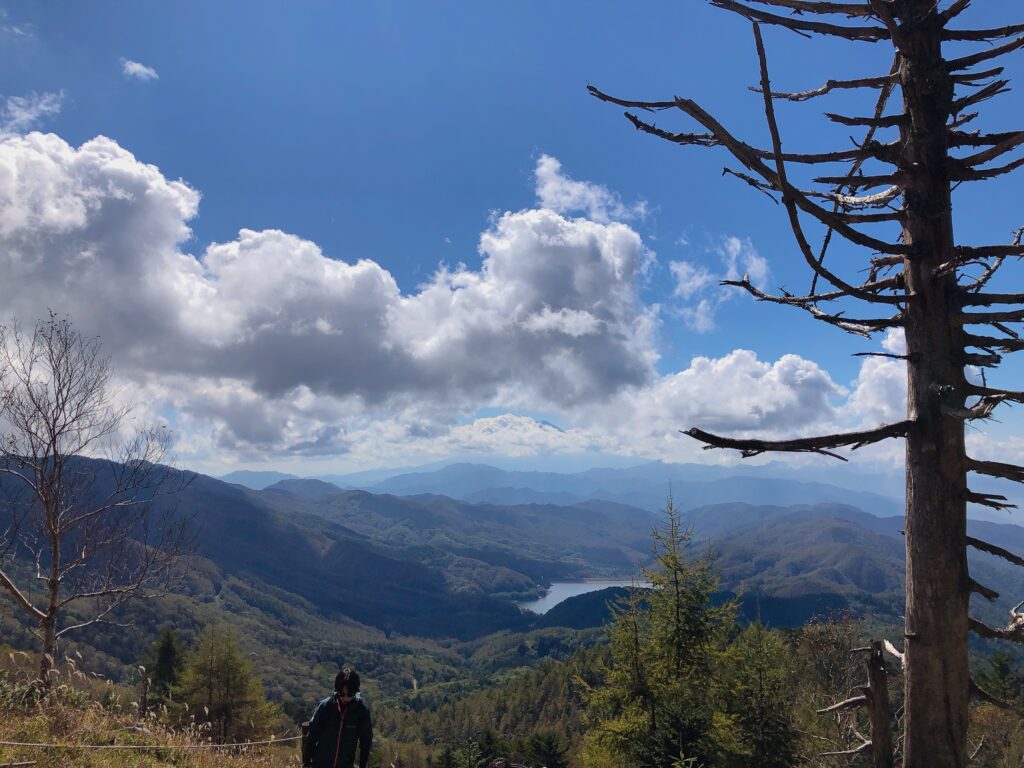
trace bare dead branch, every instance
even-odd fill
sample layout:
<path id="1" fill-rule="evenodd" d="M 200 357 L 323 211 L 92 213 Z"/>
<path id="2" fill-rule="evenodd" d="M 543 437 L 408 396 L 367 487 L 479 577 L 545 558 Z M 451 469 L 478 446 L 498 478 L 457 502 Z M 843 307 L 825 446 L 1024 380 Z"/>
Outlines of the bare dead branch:
<path id="1" fill-rule="evenodd" d="M 993 602 L 999 598 L 999 593 L 992 589 L 982 584 L 971 578 L 970 581 L 970 591 L 973 593 L 978 594 L 990 602 Z"/>
<path id="2" fill-rule="evenodd" d="M 838 751 L 831 751 L 820 753 L 824 757 L 828 756 L 841 757 L 850 757 L 865 753 L 871 750 L 872 744 L 870 740 L 867 740 L 857 747 L 851 749 Z"/>
<path id="3" fill-rule="evenodd" d="M 810 13 L 824 15 L 842 15 L 850 18 L 869 17 L 873 15 L 870 8 L 865 3 L 844 3 L 826 2 L 822 0 L 753 0 L 759 4 L 789 9 L 799 14 L 804 13 Z"/>
<path id="4" fill-rule="evenodd" d="M 969 421 L 974 420 L 984 420 L 990 418 L 995 409 L 1007 399 L 1004 396 L 997 395 L 980 398 L 977 403 L 969 407 L 963 407 L 943 404 L 942 411 L 947 415 Z"/>
<path id="5" fill-rule="evenodd" d="M 830 314 L 818 309 L 815 305 L 821 298 L 811 297 L 796 297 L 787 293 L 782 296 L 773 296 L 758 289 L 745 277 L 741 280 L 722 280 L 720 285 L 743 288 L 757 300 L 796 307 L 809 313 L 817 320 L 830 324 L 852 334 L 870 338 L 873 333 L 889 328 L 903 326 L 903 319 L 901 315 L 890 318 L 878 319 L 861 319 L 847 318 L 839 314 Z"/>
<path id="6" fill-rule="evenodd" d="M 818 715 L 828 714 L 862 706 L 867 703 L 867 697 L 864 695 L 858 695 L 837 703 L 825 708 L 816 710 Z"/>
<path id="7" fill-rule="evenodd" d="M 995 146 L 1017 135 L 1019 132 L 1011 132 L 991 133 L 983 134 L 978 131 L 967 132 L 959 131 L 948 131 L 949 147 L 978 146 Z"/>
<path id="8" fill-rule="evenodd" d="M 1018 482 L 1024 483 L 1024 467 L 1005 463 L 972 459 L 968 459 L 968 470 L 977 473 L 993 477 L 997 477 Z"/>
<path id="9" fill-rule="evenodd" d="M 845 461 L 844 457 L 832 453 L 828 450 L 843 447 L 855 449 L 886 439 L 905 436 L 912 424 L 909 420 L 885 425 L 872 430 L 863 431 L 789 440 L 769 441 L 754 439 L 730 438 L 714 435 L 698 428 L 694 428 L 681 432 L 705 444 L 704 449 L 722 448 L 739 450 L 744 459 L 768 452 L 806 452 L 827 455 Z"/>
<path id="10" fill-rule="evenodd" d="M 904 663 L 904 653 L 898 650 L 888 639 L 882 641 L 883 647 L 886 652 L 893 656 L 900 666 L 901 668 Z"/>
<path id="11" fill-rule="evenodd" d="M 818 88 L 799 92 L 772 92 L 771 95 L 773 99 L 797 102 L 805 101 L 828 94 L 835 90 L 845 90 L 863 88 L 877 89 L 889 86 L 896 81 L 893 75 L 847 80 L 829 80 L 822 86 Z M 761 89 L 755 85 L 749 89 L 756 93 L 761 93 Z"/>
<path id="12" fill-rule="evenodd" d="M 965 324 L 986 324 L 993 323 L 1024 322 L 1024 309 L 1019 309 L 1000 312 L 973 312 L 961 314 L 958 319 Z"/>
<path id="13" fill-rule="evenodd" d="M 1010 173 L 1024 165 L 1024 156 L 1004 165 L 985 169 L 979 169 L 961 168 L 950 173 L 951 180 L 956 181 L 978 181 L 992 179 Z"/>
<path id="14" fill-rule="evenodd" d="M 995 696 L 983 688 L 972 676 L 969 681 L 970 695 L 977 700 L 989 703 L 1000 708 L 1010 710 L 1014 709 L 1013 705 Z"/>
<path id="15" fill-rule="evenodd" d="M 996 304 L 1017 304 L 1024 303 L 1024 294 L 996 294 L 966 293 L 961 299 L 962 306 L 990 306 Z"/>
<path id="16" fill-rule="evenodd" d="M 897 127 L 902 124 L 907 120 L 907 116 L 903 114 L 884 116 L 846 116 L 834 113 L 825 113 L 825 117 L 834 122 L 848 126 L 865 126 L 875 128 Z"/>
<path id="17" fill-rule="evenodd" d="M 678 108 L 693 118 L 714 135 L 733 155 L 738 161 L 773 185 L 780 185 L 777 174 L 750 152 L 746 145 L 735 138 L 716 120 L 692 100 L 678 98 L 675 103 Z M 887 243 L 859 232 L 830 214 L 830 212 L 814 204 L 804 195 L 787 183 L 782 186 L 793 205 L 814 217 L 851 241 L 880 252 L 907 255 L 911 250 L 905 245 Z M 877 303 L 899 303 L 894 298 L 857 293 L 856 288 L 816 263 L 816 259 L 804 239 L 801 248 L 810 267 L 836 288 L 851 291 L 852 296 Z M 588 86 L 588 91 L 598 99 L 617 104 L 633 104 L 608 95 L 593 86 Z"/>
<path id="18" fill-rule="evenodd" d="M 733 0 L 710 0 L 712 5 L 734 12 L 753 22 L 780 26 L 802 34 L 810 32 L 839 37 L 844 39 L 871 42 L 887 40 L 889 36 L 886 29 L 879 27 L 840 25 L 821 22 L 805 21 L 789 16 L 781 16 L 754 9 Z"/>
<path id="19" fill-rule="evenodd" d="M 940 13 L 940 19 L 944 25 L 957 16 L 969 6 L 972 0 L 955 0 L 947 9 Z"/>
<path id="20" fill-rule="evenodd" d="M 968 490 L 966 496 L 968 502 L 999 510 L 1006 510 L 1018 508 L 1016 504 L 1010 503 L 1006 496 L 1000 494 L 976 492 Z"/>
<path id="21" fill-rule="evenodd" d="M 962 168 L 971 168 L 990 161 L 1010 151 L 1024 143 L 1024 131 L 1018 131 L 1003 136 L 988 149 L 966 157 L 960 158 L 955 162 Z"/>
<path id="22" fill-rule="evenodd" d="M 996 388 L 968 383 L 967 390 L 969 394 L 985 397 L 1000 397 L 1006 400 L 1020 403 L 1024 403 L 1024 391 L 1018 391 Z"/>
<path id="23" fill-rule="evenodd" d="M 972 67 L 985 61 L 993 59 L 1011 52 L 1024 46 L 1024 36 L 1022 36 L 989 50 L 956 59 L 949 60 L 947 63 L 947 71 L 954 72 Z"/>
<path id="24" fill-rule="evenodd" d="M 976 549 L 1001 558 L 1015 565 L 1024 567 L 1024 558 L 1021 557 L 999 546 L 968 536 L 966 540 L 968 545 Z"/>
<path id="25" fill-rule="evenodd" d="M 1006 353 L 1011 353 L 1024 350 L 1024 341 L 1017 339 L 1004 339 L 993 337 L 970 334 L 965 334 L 964 338 L 965 344 L 987 350 L 996 350 Z"/>
<path id="26" fill-rule="evenodd" d="M 1003 73 L 1005 68 L 1000 66 L 987 70 L 950 76 L 951 81 L 957 84 L 972 85 L 977 84 L 979 81 L 995 77 Z"/>
<path id="27" fill-rule="evenodd" d="M 999 639 L 1020 642 L 1024 641 L 1024 614 L 1020 609 L 1024 606 L 1024 602 L 1016 605 L 1010 612 L 1010 620 L 1005 628 L 994 628 L 972 617 L 968 619 L 970 629 L 980 636 L 989 639 Z"/>
<path id="28" fill-rule="evenodd" d="M 852 353 L 852 356 L 857 357 L 877 357 L 905 361 L 909 359 L 909 355 L 878 352 L 860 352 L 858 353 Z"/>
<path id="29" fill-rule="evenodd" d="M 943 39 L 950 41 L 989 41 L 1019 35 L 1024 33 L 1024 24 L 1016 24 L 992 29 L 970 30 L 955 30 L 947 29 L 943 31 Z"/>
<path id="30" fill-rule="evenodd" d="M 814 178 L 814 182 L 823 184 L 855 186 L 859 189 L 870 189 L 883 186 L 905 186 L 905 179 L 902 173 L 893 173 L 893 174 L 845 176 L 823 176 Z"/>

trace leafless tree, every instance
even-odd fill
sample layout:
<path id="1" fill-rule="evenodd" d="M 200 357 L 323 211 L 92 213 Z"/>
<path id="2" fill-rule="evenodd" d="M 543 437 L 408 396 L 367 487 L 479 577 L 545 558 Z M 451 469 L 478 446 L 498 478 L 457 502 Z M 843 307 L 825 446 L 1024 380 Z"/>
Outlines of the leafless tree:
<path id="1" fill-rule="evenodd" d="M 972 476 L 1024 482 L 1024 467 L 972 458 L 965 453 L 965 423 L 988 418 L 1003 403 L 1024 402 L 1024 392 L 969 382 L 964 366 L 996 367 L 1004 355 L 1024 349 L 1024 341 L 1012 325 L 1024 321 L 1024 294 L 991 292 L 990 281 L 1009 259 L 1024 256 L 1020 231 L 1006 244 L 966 245 L 955 240 L 952 191 L 956 185 L 996 178 L 1024 165 L 1024 158 L 1006 159 L 1024 143 L 1024 131 L 967 130 L 979 104 L 1008 90 L 998 58 L 1024 48 L 1024 23 L 989 29 L 962 29 L 957 22 L 971 0 L 865 0 L 856 3 L 809 0 L 710 0 L 711 4 L 751 21 L 761 81 L 752 89 L 761 94 L 770 143 L 765 149 L 743 141 L 692 99 L 634 102 L 589 87 L 594 97 L 628 108 L 626 117 L 641 131 L 679 145 L 725 148 L 739 166 L 725 171 L 781 202 L 800 253 L 813 276 L 807 293 L 768 295 L 745 279 L 729 282 L 760 300 L 791 306 L 850 333 L 866 336 L 894 327 L 905 331 L 908 403 L 905 420 L 860 432 L 781 441 L 729 438 L 690 428 L 686 433 L 711 448 L 732 448 L 748 457 L 770 451 L 808 452 L 836 456 L 836 448 L 855 448 L 890 438 L 906 439 L 906 598 L 903 667 L 905 698 L 903 761 L 914 768 L 965 766 L 969 692 L 968 629 L 988 637 L 1023 640 L 1021 613 L 1015 612 L 1005 630 L 986 627 L 968 615 L 972 592 L 991 599 L 996 593 L 972 580 L 968 568 L 968 545 L 1024 565 L 1019 555 L 966 536 L 967 503 L 1000 509 L 1010 506 L 1003 496 L 968 486 Z M 853 80 L 830 80 L 812 91 L 772 91 L 761 26 L 778 26 L 805 36 L 821 35 L 855 43 L 892 45 L 893 67 Z M 811 153 L 784 152 L 775 110 L 778 101 L 800 102 L 850 90 L 877 94 L 873 109 L 861 117 L 825 113 L 830 122 L 865 130 L 864 138 L 838 151 Z M 848 279 L 826 262 L 827 249 L 835 234 L 865 249 L 866 278 Z M 672 132 L 639 115 L 667 111 L 687 116 L 700 126 L 699 132 Z M 962 47 L 980 43 L 980 49 L 947 59 L 944 49 L 950 41 Z M 821 248 L 812 247 L 808 222 L 823 235 Z M 838 171 L 804 174 L 797 168 L 838 167 Z M 867 317 L 846 314 L 853 305 L 870 307 Z M 1019 10 L 1016 3 L 997 3 L 998 8 Z"/>
<path id="2" fill-rule="evenodd" d="M 187 525 L 169 506 L 161 513 L 153 512 L 153 499 L 183 487 L 190 477 L 165 465 L 169 439 L 168 430 L 155 426 L 130 429 L 131 406 L 117 403 L 111 387 L 112 368 L 97 339 L 82 337 L 69 320 L 52 315 L 28 331 L 15 322 L 0 330 L 0 497 L 8 511 L 6 528 L 0 528 L 0 585 L 36 624 L 42 652 L 40 679 L 44 690 L 50 686 L 58 640 L 66 634 L 109 619 L 115 609 L 129 599 L 144 595 L 168 575 L 186 544 Z"/>

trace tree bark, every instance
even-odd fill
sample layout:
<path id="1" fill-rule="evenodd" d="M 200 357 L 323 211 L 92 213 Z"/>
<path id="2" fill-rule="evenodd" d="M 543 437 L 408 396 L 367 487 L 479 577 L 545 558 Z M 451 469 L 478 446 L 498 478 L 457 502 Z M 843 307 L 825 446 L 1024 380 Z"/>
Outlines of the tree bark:
<path id="1" fill-rule="evenodd" d="M 52 671 L 55 665 L 56 641 L 56 617 L 51 614 L 40 622 L 40 630 L 42 637 L 42 653 L 40 661 L 40 684 L 44 697 L 52 687 Z"/>
<path id="2" fill-rule="evenodd" d="M 899 16 L 920 20 L 902 25 L 900 79 L 907 116 L 900 129 L 906 178 L 904 240 L 915 252 L 905 259 L 906 286 L 912 297 L 906 311 L 906 336 L 908 356 L 908 418 L 912 423 L 906 439 L 906 602 L 904 768 L 960 768 L 967 763 L 966 742 L 969 681 L 967 637 L 970 587 L 966 553 L 966 460 L 963 421 L 943 412 L 943 405 L 963 406 L 968 389 L 963 370 L 963 332 L 954 319 L 958 310 L 956 274 L 939 274 L 937 267 L 955 257 L 946 126 L 953 98 L 953 86 L 941 53 L 942 23 L 934 0 L 902 0 L 907 10 Z"/>
<path id="3" fill-rule="evenodd" d="M 871 725 L 871 743 L 873 768 L 893 768 L 894 758 L 891 729 L 892 715 L 888 691 L 887 672 L 885 666 L 881 641 L 872 641 L 870 653 L 867 664 L 868 686 L 866 693 L 867 707 Z"/>

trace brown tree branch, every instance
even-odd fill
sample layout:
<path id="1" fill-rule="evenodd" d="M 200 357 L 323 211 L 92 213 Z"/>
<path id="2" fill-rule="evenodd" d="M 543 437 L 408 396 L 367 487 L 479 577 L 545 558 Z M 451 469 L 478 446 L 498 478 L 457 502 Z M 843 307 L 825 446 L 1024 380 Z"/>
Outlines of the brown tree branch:
<path id="1" fill-rule="evenodd" d="M 969 536 L 965 539 L 968 545 L 976 549 L 1001 558 L 1015 565 L 1024 567 L 1024 558 L 1021 557 L 999 546 Z"/>
<path id="2" fill-rule="evenodd" d="M 947 23 L 966 9 L 970 4 L 972 0 L 955 0 L 947 9 L 940 13 L 940 19 L 943 24 Z"/>
<path id="3" fill-rule="evenodd" d="M 1024 483 L 1024 467 L 1000 462 L 978 460 L 969 458 L 968 461 L 968 470 L 981 474 L 993 477 L 997 477 L 1017 482 Z"/>
<path id="4" fill-rule="evenodd" d="M 970 581 L 970 591 L 975 594 L 978 594 L 990 602 L 993 602 L 1000 597 L 999 593 L 992 589 L 982 584 L 971 578 Z"/>
<path id="5" fill-rule="evenodd" d="M 805 101 L 828 94 L 835 90 L 846 90 L 862 88 L 868 88 L 875 89 L 890 86 L 895 82 L 895 78 L 892 74 L 886 76 L 847 80 L 828 80 L 822 87 L 799 92 L 771 92 L 771 98 L 779 100 L 787 100 L 795 102 Z M 749 89 L 756 93 L 761 93 L 761 89 L 755 85 Z"/>
<path id="6" fill-rule="evenodd" d="M 1017 509 L 1017 505 L 1010 503 L 1006 496 L 1000 494 L 976 492 L 968 490 L 966 494 L 966 499 L 969 503 L 973 503 L 999 510 Z"/>
<path id="7" fill-rule="evenodd" d="M 952 181 L 978 181 L 992 179 L 1010 173 L 1024 165 L 1024 156 L 1004 165 L 991 168 L 983 169 L 960 168 L 956 170 L 951 170 L 950 177 Z"/>
<path id="8" fill-rule="evenodd" d="M 881 27 L 839 25 L 822 22 L 805 21 L 789 16 L 780 16 L 755 9 L 734 0 L 710 0 L 712 5 L 731 11 L 746 18 L 752 22 L 780 26 L 802 34 L 809 32 L 834 36 L 849 40 L 876 42 L 889 39 L 888 31 Z"/>
<path id="9" fill-rule="evenodd" d="M 845 458 L 828 450 L 841 447 L 850 447 L 854 450 L 886 439 L 905 436 L 912 425 L 911 420 L 886 425 L 870 430 L 780 441 L 722 437 L 697 428 L 682 431 L 682 433 L 704 443 L 705 450 L 718 448 L 739 450 L 744 459 L 768 452 L 806 452 L 826 455 L 846 461 Z"/>
<path id="10" fill-rule="evenodd" d="M 1020 642 L 1024 641 L 1024 615 L 1021 611 L 1024 602 L 1020 602 L 1010 612 L 1011 616 L 1006 628 L 994 628 L 976 619 L 969 617 L 969 628 L 980 636 L 989 639 L 999 639 Z"/>
<path id="11" fill-rule="evenodd" d="M 1024 24 L 1016 24 L 992 29 L 968 30 L 955 30 L 947 29 L 943 31 L 943 39 L 950 41 L 989 41 L 1019 35 L 1024 33 Z"/>
<path id="12" fill-rule="evenodd" d="M 1022 36 L 989 50 L 956 59 L 947 60 L 947 72 L 954 72 L 974 66 L 978 64 L 1006 54 L 1018 49 L 1024 47 L 1024 36 Z"/>
<path id="13" fill-rule="evenodd" d="M 861 319 L 847 318 L 839 314 L 831 314 L 824 312 L 816 307 L 816 297 L 797 297 L 787 294 L 780 296 L 773 296 L 758 289 L 745 277 L 741 280 L 724 280 L 719 283 L 722 285 L 742 288 L 757 300 L 796 307 L 810 313 L 815 319 L 832 325 L 852 334 L 868 338 L 877 331 L 895 327 L 902 327 L 904 321 L 901 315 L 884 319 Z"/>
<path id="14" fill-rule="evenodd" d="M 759 4 L 789 9 L 797 14 L 810 13 L 825 15 L 841 15 L 852 18 L 873 16 L 870 7 L 863 3 L 843 3 L 827 2 L 823 0 L 753 0 Z"/>
<path id="15" fill-rule="evenodd" d="M 866 695 L 858 695 L 839 702 L 828 707 L 816 710 L 816 713 L 820 715 L 833 713 L 852 708 L 857 708 L 866 704 L 868 700 Z"/>

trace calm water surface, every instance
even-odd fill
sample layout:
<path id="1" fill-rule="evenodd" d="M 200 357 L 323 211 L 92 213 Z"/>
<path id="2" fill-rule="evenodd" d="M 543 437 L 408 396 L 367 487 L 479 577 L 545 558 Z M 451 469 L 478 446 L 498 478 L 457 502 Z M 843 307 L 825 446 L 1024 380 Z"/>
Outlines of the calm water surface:
<path id="1" fill-rule="evenodd" d="M 546 595 L 537 600 L 517 603 L 520 607 L 538 614 L 543 614 L 566 599 L 587 593 L 612 587 L 628 587 L 635 582 L 628 580 L 588 580 L 586 581 L 564 582 L 554 582 Z M 645 586 L 643 583 L 637 586 Z"/>

